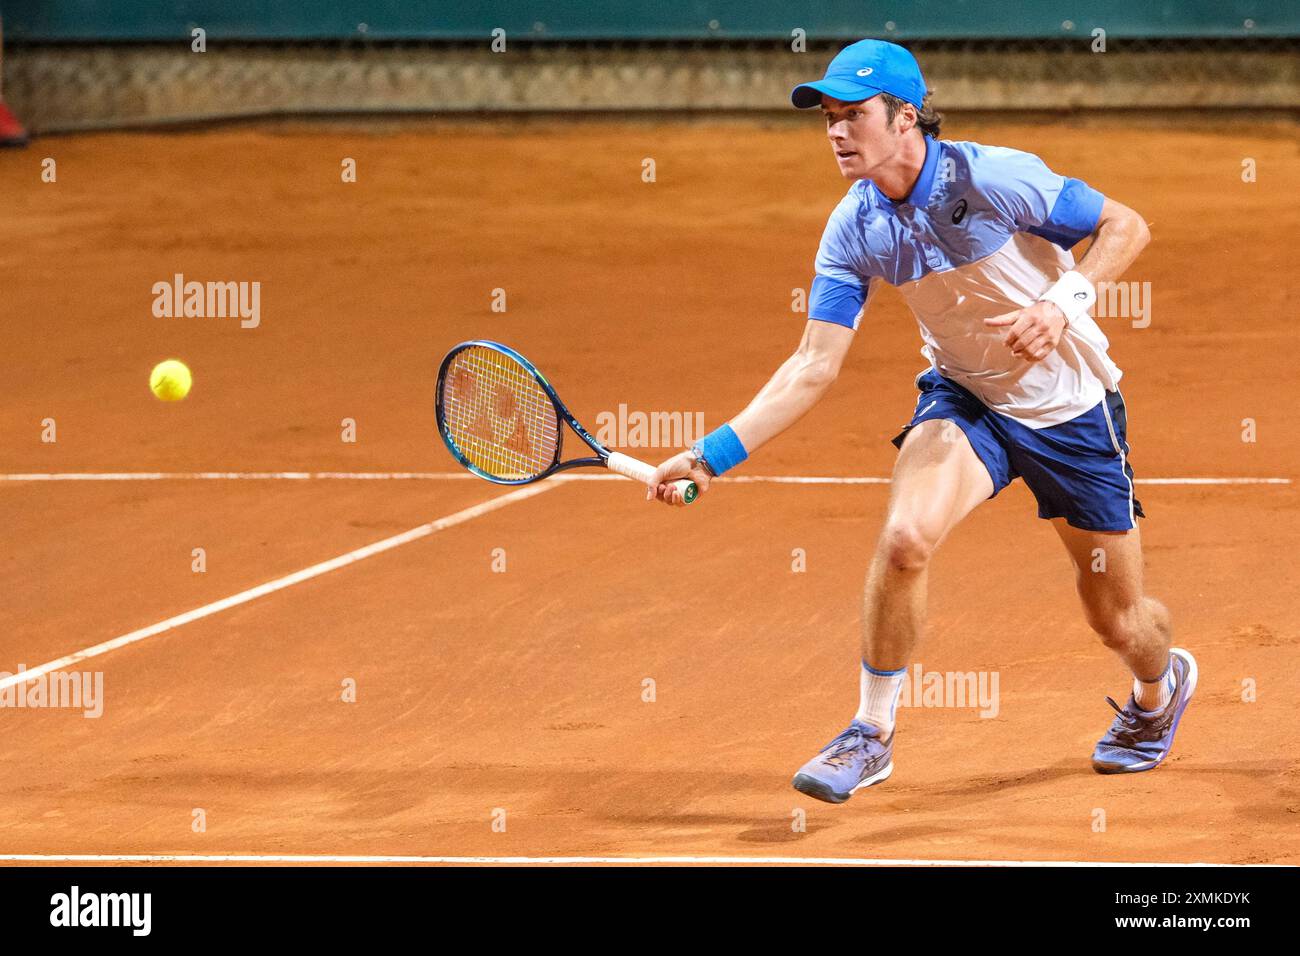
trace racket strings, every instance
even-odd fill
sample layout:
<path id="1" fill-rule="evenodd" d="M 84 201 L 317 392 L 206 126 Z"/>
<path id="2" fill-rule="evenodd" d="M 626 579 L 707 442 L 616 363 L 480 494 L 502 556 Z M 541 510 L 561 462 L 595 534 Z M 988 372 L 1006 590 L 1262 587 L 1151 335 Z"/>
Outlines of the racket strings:
<path id="1" fill-rule="evenodd" d="M 445 430 L 465 458 L 483 472 L 505 480 L 521 480 L 542 474 L 555 461 L 559 439 L 559 420 L 548 394 L 528 370 L 501 351 L 474 345 L 454 356 L 444 379 L 443 408 Z"/>

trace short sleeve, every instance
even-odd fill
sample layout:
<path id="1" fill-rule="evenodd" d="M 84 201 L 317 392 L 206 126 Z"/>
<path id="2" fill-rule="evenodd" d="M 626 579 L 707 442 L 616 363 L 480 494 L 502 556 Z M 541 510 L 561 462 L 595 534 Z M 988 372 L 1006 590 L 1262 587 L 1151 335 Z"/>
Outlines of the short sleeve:
<path id="1" fill-rule="evenodd" d="M 976 186 L 985 195 L 996 210 L 1017 230 L 1037 235 L 1068 249 L 1095 230 L 1104 200 L 1103 195 L 1081 180 L 1064 177 L 1050 170 L 1040 158 L 1032 154 L 1007 148 L 985 148 L 974 175 Z"/>
<path id="2" fill-rule="evenodd" d="M 815 272 L 809 297 L 808 318 L 857 329 L 867 296 L 870 280 L 852 266 L 855 257 L 853 231 L 855 202 L 851 193 L 833 211 L 826 225 L 815 261 Z"/>

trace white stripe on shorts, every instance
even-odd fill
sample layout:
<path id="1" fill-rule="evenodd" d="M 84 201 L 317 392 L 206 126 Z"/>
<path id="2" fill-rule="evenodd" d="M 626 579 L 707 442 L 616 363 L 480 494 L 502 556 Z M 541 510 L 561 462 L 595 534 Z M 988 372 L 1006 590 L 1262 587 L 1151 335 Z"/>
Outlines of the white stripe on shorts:
<path id="1" fill-rule="evenodd" d="M 1136 528 L 1136 518 L 1134 506 L 1135 497 L 1132 480 L 1129 475 L 1126 459 L 1126 451 L 1122 448 L 1117 438 L 1108 404 L 1108 397 L 1104 396 L 1101 404 L 1113 447 L 1120 459 L 1120 468 L 1129 488 L 1128 497 L 1128 506 L 1130 521 L 1130 529 Z M 1123 404 L 1123 398 L 1118 388 L 1115 391 Z"/>

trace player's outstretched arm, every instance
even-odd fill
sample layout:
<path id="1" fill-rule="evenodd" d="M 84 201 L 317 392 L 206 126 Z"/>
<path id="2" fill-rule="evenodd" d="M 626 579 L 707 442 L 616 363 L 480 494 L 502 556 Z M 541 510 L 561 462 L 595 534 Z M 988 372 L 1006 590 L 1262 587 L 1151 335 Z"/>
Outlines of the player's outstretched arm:
<path id="1" fill-rule="evenodd" d="M 808 320 L 799 347 L 780 367 L 744 410 L 718 431 L 731 430 L 720 453 L 730 455 L 737 446 L 742 459 L 791 426 L 816 405 L 837 377 L 853 337 L 853 329 L 823 321 Z M 695 481 L 701 494 L 707 491 L 712 476 L 696 459 L 692 450 L 686 450 L 668 459 L 659 466 L 647 489 L 647 499 L 657 499 L 671 505 L 684 504 L 669 482 L 687 477 Z"/>
<path id="2" fill-rule="evenodd" d="M 1150 231 L 1140 215 L 1128 207 L 1106 197 L 1093 234 L 1091 244 L 1074 271 L 1066 276 L 1073 276 L 1077 285 L 1061 293 L 1072 291 L 1081 311 L 1091 305 L 1096 284 L 1115 281 L 1126 271 L 1150 240 Z M 1067 311 L 1060 304 L 1061 298 L 1054 294 L 1024 309 L 987 319 L 984 324 L 991 328 L 1005 328 L 1003 343 L 1016 355 L 1033 362 L 1043 359 L 1056 347 L 1068 323 Z"/>

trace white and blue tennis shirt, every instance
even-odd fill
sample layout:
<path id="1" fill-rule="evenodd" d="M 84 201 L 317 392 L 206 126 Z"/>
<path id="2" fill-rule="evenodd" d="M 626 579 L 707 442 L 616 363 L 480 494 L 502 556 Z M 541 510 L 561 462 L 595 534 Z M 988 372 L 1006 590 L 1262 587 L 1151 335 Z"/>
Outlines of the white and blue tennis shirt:
<path id="1" fill-rule="evenodd" d="M 1006 329 L 985 327 L 982 320 L 1031 305 L 1075 262 L 1069 248 L 1096 228 L 1104 197 L 1085 183 L 1053 173 L 1038 157 L 1022 151 L 967 142 L 939 141 L 927 136 L 925 164 L 907 199 L 894 203 L 868 179 L 855 182 L 830 216 L 817 254 L 808 317 L 856 329 L 872 296 L 883 282 L 898 288 L 917 319 L 924 344 L 921 351 L 935 370 L 970 390 L 990 408 L 1035 429 L 1063 423 L 1098 405 L 1107 390 L 1116 390 L 1121 373 L 1107 355 L 1108 340 L 1088 314 L 1071 321 L 1056 350 L 1037 363 L 1015 356 L 1002 342 Z"/>

